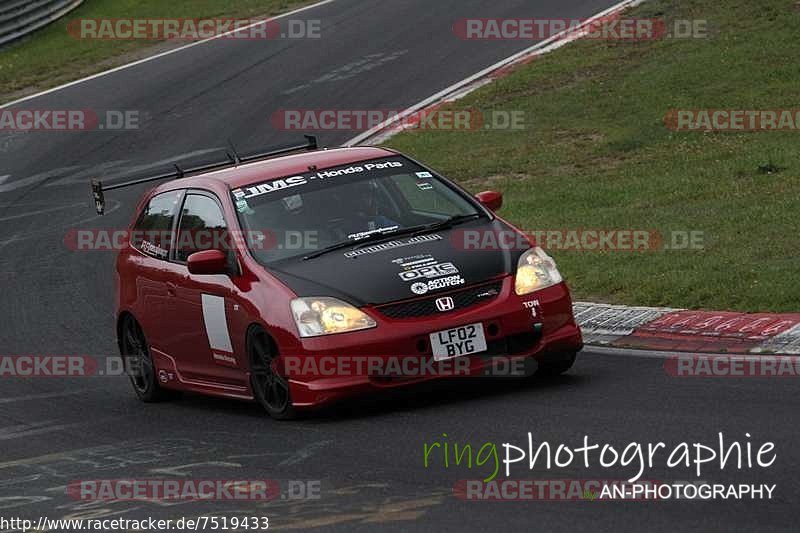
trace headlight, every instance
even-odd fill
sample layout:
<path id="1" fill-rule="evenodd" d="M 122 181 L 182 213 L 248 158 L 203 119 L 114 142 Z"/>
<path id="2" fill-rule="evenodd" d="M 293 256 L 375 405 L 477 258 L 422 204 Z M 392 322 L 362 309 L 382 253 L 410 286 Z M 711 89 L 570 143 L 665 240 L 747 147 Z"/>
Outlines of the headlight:
<path id="1" fill-rule="evenodd" d="M 334 298 L 320 297 L 318 298 L 296 298 L 291 303 L 291 309 L 301 337 L 313 337 L 331 334 L 355 331 L 376 327 L 376 322 L 366 314 L 351 305 Z"/>
<path id="2" fill-rule="evenodd" d="M 554 260 L 539 247 L 534 247 L 522 255 L 518 263 L 515 286 L 516 294 L 523 295 L 558 284 L 564 280 L 556 267 Z"/>

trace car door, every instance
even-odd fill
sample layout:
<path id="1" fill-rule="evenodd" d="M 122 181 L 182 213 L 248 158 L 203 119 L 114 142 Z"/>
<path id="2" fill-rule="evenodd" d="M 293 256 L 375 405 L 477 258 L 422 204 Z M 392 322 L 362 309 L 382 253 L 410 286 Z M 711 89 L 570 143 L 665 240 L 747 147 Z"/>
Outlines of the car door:
<path id="1" fill-rule="evenodd" d="M 234 248 L 220 200 L 213 193 L 197 190 L 188 190 L 184 199 L 178 223 L 173 257 L 176 273 L 174 281 L 169 288 L 174 294 L 176 312 L 171 322 L 174 328 L 172 349 L 176 355 L 176 363 L 183 379 L 239 387 L 245 386 L 242 380 L 244 371 L 247 367 L 247 360 L 243 353 L 237 353 L 234 347 L 242 344 L 234 341 L 243 336 L 242 327 L 236 321 L 241 314 L 236 288 L 232 280 L 238 275 L 238 265 Z M 220 249 L 229 255 L 229 275 L 193 275 L 188 272 L 187 261 L 192 253 L 210 249 Z"/>
<path id="2" fill-rule="evenodd" d="M 119 299 L 124 303 L 134 302 L 134 312 L 145 333 L 152 348 L 163 353 L 169 353 L 169 329 L 164 327 L 166 320 L 175 313 L 175 301 L 168 289 L 168 281 L 172 275 L 172 266 L 169 261 L 173 245 L 173 233 L 178 211 L 181 204 L 183 191 L 178 190 L 161 193 L 147 200 L 134 225 L 130 240 L 131 250 L 123 255 L 124 263 L 117 266 L 126 282 Z"/>

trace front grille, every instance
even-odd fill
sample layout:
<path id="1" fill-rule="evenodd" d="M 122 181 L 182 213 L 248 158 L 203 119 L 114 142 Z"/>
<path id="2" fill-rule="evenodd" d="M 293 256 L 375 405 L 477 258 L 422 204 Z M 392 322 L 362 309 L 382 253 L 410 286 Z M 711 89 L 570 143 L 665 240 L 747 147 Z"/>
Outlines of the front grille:
<path id="1" fill-rule="evenodd" d="M 416 318 L 444 314 L 436 307 L 436 300 L 444 296 L 453 297 L 454 308 L 446 312 L 452 312 L 468 308 L 474 305 L 485 303 L 493 300 L 499 295 L 502 288 L 502 280 L 475 286 L 455 292 L 437 295 L 399 303 L 385 305 L 377 307 L 380 312 L 389 318 L 398 319 Z"/>

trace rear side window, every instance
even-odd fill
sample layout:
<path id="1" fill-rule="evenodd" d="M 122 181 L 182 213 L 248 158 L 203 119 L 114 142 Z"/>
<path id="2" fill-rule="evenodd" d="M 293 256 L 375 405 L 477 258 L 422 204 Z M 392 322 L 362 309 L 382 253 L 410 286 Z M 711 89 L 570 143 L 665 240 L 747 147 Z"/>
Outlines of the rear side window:
<path id="1" fill-rule="evenodd" d="M 183 208 L 178 233 L 178 243 L 175 256 L 177 261 L 186 262 L 192 253 L 204 250 L 217 249 L 230 254 L 231 248 L 226 225 L 222 211 L 217 202 L 208 196 L 190 193 L 186 197 Z"/>
<path id="2" fill-rule="evenodd" d="M 172 233 L 173 225 L 182 191 L 171 191 L 154 196 L 144 208 L 135 225 L 131 241 L 132 245 L 144 253 L 159 259 L 168 260 L 172 245 Z"/>

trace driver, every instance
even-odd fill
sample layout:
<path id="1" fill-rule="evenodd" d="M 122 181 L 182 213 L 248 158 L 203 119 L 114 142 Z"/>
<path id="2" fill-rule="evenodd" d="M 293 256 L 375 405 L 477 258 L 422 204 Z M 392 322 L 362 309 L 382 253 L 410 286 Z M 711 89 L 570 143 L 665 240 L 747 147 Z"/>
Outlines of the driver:
<path id="1" fill-rule="evenodd" d="M 346 223 L 341 226 L 346 233 L 345 238 L 354 239 L 381 230 L 389 230 L 400 226 L 397 222 L 381 214 L 378 198 L 380 192 L 378 184 L 373 179 L 361 182 L 355 183 L 345 188 L 345 196 L 337 195 L 336 203 L 339 208 L 339 212 L 343 214 Z"/>

